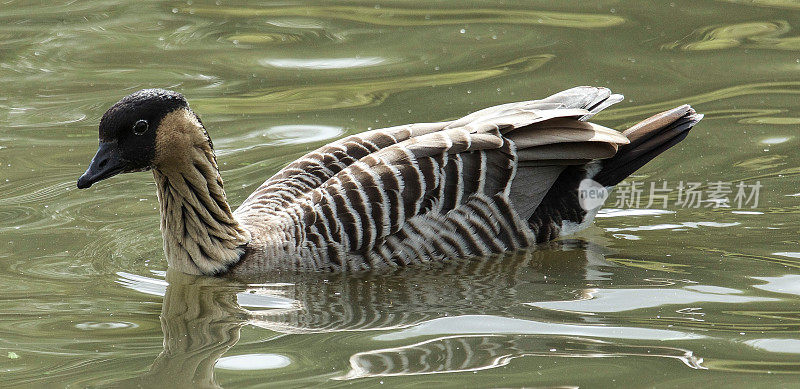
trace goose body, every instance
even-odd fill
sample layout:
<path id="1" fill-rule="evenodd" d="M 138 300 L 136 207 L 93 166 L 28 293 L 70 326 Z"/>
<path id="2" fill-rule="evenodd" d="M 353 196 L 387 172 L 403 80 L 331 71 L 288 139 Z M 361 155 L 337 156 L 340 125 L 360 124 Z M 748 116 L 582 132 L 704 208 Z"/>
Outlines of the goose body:
<path id="1" fill-rule="evenodd" d="M 143 90 L 125 97 L 107 111 L 100 123 L 100 146 L 86 173 L 77 181 L 80 189 L 119 173 L 152 170 L 158 189 L 164 246 L 169 266 L 186 273 L 247 275 L 274 270 L 312 270 L 357 271 L 492 254 L 524 248 L 588 226 L 599 207 L 587 210 L 580 207 L 578 187 L 583 179 L 591 179 L 609 188 L 685 137 L 689 129 L 703 117 L 687 105 L 657 114 L 622 132 L 591 123 L 587 119 L 623 98 L 605 88 L 576 87 L 540 100 L 512 103 L 487 108 L 453 121 L 414 124 L 374 130 L 343 138 L 304 155 L 269 178 L 234 211 L 228 205 L 210 137 L 181 94 L 159 89 Z"/>

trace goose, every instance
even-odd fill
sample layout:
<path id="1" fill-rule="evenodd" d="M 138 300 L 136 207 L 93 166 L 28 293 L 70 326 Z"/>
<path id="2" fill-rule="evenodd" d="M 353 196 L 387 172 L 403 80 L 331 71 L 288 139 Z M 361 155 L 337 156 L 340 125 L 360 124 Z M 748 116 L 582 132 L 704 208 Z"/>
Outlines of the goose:
<path id="1" fill-rule="evenodd" d="M 543 99 L 509 103 L 483 109 L 456 120 L 403 125 L 354 134 L 321 147 L 292 162 L 264 182 L 234 211 L 227 201 L 212 142 L 205 127 L 181 93 L 162 89 L 144 89 L 122 98 L 103 115 L 99 124 L 99 149 L 76 184 L 81 190 L 117 174 L 153 170 L 160 207 L 160 225 L 168 267 L 190 274 L 243 276 L 274 271 L 320 271 L 353 272 L 446 261 L 525 249 L 589 226 L 600 206 L 587 210 L 581 206 L 579 186 L 587 179 L 610 189 L 655 157 L 684 139 L 701 117 L 688 104 L 661 112 L 621 132 L 587 121 L 595 114 L 624 98 L 606 88 L 582 86 L 569 89 Z"/>

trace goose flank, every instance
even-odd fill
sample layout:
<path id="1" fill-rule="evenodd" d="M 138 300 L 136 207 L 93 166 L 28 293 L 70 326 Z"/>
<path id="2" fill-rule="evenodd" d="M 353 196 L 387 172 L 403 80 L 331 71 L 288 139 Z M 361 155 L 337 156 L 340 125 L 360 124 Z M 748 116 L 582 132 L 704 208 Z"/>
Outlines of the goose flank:
<path id="1" fill-rule="evenodd" d="M 165 253 L 170 268 L 193 274 L 245 276 L 275 270 L 322 270 L 347 272 L 403 266 L 518 250 L 588 227 L 597 211 L 581 209 L 577 186 L 588 177 L 609 188 L 615 185 L 661 153 L 681 141 L 701 118 L 688 104 L 655 115 L 622 132 L 588 122 L 593 115 L 624 98 L 605 88 L 576 87 L 543 99 L 489 107 L 453 121 L 412 124 L 364 132 L 335 141 L 301 157 L 270 177 L 235 210 L 228 205 L 212 142 L 204 126 L 180 93 L 161 89 L 145 89 L 125 97 L 108 109 L 99 123 L 99 149 L 77 184 L 80 189 L 121 173 L 152 170 L 157 188 Z"/>

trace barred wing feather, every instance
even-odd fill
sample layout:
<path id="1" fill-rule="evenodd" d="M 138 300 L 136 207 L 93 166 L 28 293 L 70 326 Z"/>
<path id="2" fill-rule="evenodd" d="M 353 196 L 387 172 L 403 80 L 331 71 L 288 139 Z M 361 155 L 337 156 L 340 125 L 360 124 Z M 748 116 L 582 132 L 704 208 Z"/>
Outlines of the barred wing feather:
<path id="1" fill-rule="evenodd" d="M 237 211 L 252 220 L 254 212 L 264 217 L 289 217 L 297 228 L 294 238 L 299 256 L 307 259 L 302 266 L 338 270 L 357 270 L 495 253 L 530 246 L 537 240 L 527 221 L 566 166 L 584 164 L 589 160 L 613 156 L 619 145 L 628 144 L 628 139 L 617 131 L 583 121 L 602 109 L 622 98 L 603 88 L 577 87 L 542 100 L 506 104 L 485 109 L 451 122 L 416 124 L 371 131 L 342 139 L 308 154 L 289 165 L 264 183 Z"/>

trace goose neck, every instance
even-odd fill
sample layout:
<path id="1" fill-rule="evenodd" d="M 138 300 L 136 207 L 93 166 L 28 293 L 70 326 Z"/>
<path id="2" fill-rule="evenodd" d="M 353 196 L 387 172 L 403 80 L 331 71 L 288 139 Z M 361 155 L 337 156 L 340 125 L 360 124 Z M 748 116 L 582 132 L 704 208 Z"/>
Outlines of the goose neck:
<path id="1" fill-rule="evenodd" d="M 153 173 L 157 185 L 161 219 L 161 228 L 168 265 L 185 273 L 213 275 L 223 273 L 240 260 L 250 239 L 250 234 L 233 215 L 226 198 L 222 180 L 217 167 L 213 150 L 204 150 L 201 144 L 183 158 L 165 167 L 154 168 Z"/>

